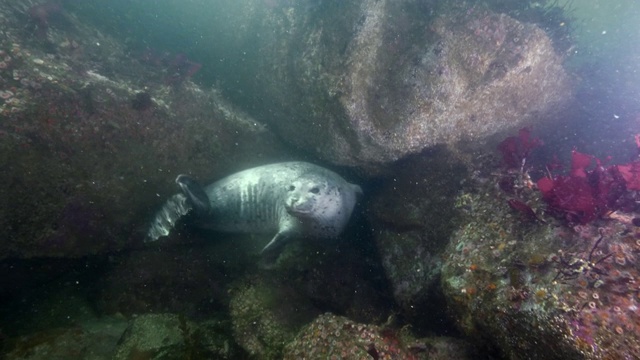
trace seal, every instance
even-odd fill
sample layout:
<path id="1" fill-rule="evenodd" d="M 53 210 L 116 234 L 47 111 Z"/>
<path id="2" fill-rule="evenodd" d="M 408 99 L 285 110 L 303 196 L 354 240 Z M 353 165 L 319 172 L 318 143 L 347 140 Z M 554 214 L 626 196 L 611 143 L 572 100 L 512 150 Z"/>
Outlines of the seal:
<path id="1" fill-rule="evenodd" d="M 147 241 L 154 241 L 163 236 L 168 235 L 178 219 L 190 212 L 194 212 L 201 226 L 223 232 L 274 233 L 276 234 L 261 252 L 270 252 L 280 248 L 291 239 L 303 237 L 332 238 L 340 235 L 349 220 L 357 199 L 357 195 L 363 193 L 359 186 L 348 182 L 336 173 L 316 165 L 305 162 L 283 162 L 256 167 L 236 173 L 202 188 L 194 179 L 186 175 L 178 175 L 176 182 L 182 192 L 171 197 L 156 215 L 148 232 Z"/>

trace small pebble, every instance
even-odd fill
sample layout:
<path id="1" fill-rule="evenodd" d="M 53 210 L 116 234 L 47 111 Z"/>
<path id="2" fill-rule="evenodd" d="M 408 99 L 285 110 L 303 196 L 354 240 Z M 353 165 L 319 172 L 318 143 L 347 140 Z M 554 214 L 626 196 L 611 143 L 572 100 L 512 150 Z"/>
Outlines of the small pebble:
<path id="1" fill-rule="evenodd" d="M 36 58 L 32 60 L 35 64 L 40 65 L 44 64 L 44 61 L 42 59 Z"/>

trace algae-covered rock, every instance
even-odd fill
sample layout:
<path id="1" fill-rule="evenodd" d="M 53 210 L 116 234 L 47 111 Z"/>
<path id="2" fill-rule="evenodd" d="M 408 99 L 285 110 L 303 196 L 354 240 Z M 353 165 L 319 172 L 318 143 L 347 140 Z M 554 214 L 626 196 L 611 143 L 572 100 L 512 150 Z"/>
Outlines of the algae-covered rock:
<path id="1" fill-rule="evenodd" d="M 238 354 L 232 339 L 224 335 L 214 323 L 195 324 L 182 316 L 170 314 L 147 314 L 134 318 L 120 340 L 113 359 L 133 359 L 137 358 L 154 359 L 176 359 L 201 358 L 234 359 Z"/>
<path id="2" fill-rule="evenodd" d="M 146 314 L 133 319 L 120 340 L 114 359 L 128 359 L 143 356 L 150 359 L 174 359 L 186 356 L 190 351 L 188 342 L 195 328 L 195 324 L 180 316 L 169 314 Z"/>
<path id="3" fill-rule="evenodd" d="M 300 328 L 312 320 L 319 312 L 308 300 L 291 287 L 264 276 L 259 276 L 241 279 L 231 293 L 230 314 L 232 320 L 234 337 L 239 345 L 253 356 L 262 359 L 280 359 L 285 345 L 292 340 Z"/>
<path id="4" fill-rule="evenodd" d="M 0 191 L 0 238 L 0 259 L 11 257 L 76 257 L 121 249 L 144 238 L 147 224 L 164 199 L 176 191 L 173 180 L 178 173 L 190 173 L 205 180 L 219 177 L 235 170 L 275 160 L 283 154 L 282 149 L 265 128 L 224 101 L 217 91 L 199 89 L 186 76 L 179 82 L 169 82 L 161 68 L 151 66 L 131 57 L 121 44 L 80 20 L 65 7 L 58 6 L 40 37 L 33 29 L 34 21 L 29 12 L 36 3 L 32 1 L 5 1 L 0 6 L 3 17 L 3 35 L 0 39 L 0 49 L 3 59 L 0 68 L 0 179 L 4 185 Z"/>
<path id="5" fill-rule="evenodd" d="M 541 121 L 563 107 L 572 96 L 571 85 L 562 65 L 563 57 L 555 52 L 553 43 L 542 28 L 470 2 L 369 0 L 349 1 L 217 1 L 214 6 L 184 6 L 183 2 L 171 1 L 164 5 L 176 13 L 173 17 L 154 21 L 139 0 L 121 11 L 134 13 L 145 18 L 151 26 L 166 27 L 165 21 L 193 25 L 180 36 L 197 36 L 198 44 L 191 49 L 203 59 L 210 59 L 211 77 L 224 80 L 226 93 L 253 115 L 270 124 L 279 135 L 288 142 L 334 163 L 372 169 L 435 145 L 480 141 L 491 135 Z M 148 30 L 136 28 L 136 24 L 121 23 L 132 32 Z M 94 11 L 100 4 L 84 5 Z"/>
<path id="6" fill-rule="evenodd" d="M 343 317 L 328 313 L 320 316 L 296 336 L 295 340 L 288 344 L 285 350 L 284 359 L 299 359 L 303 358 L 312 359 L 351 358 L 356 359 L 377 358 L 401 358 L 408 359 L 408 353 L 404 346 L 399 344 L 398 339 L 390 334 L 386 337 L 381 334 L 380 327 L 374 325 L 360 324 Z"/>
<path id="7" fill-rule="evenodd" d="M 60 327 L 45 329 L 15 338 L 3 339 L 0 349 L 3 353 L 3 359 L 12 360 L 16 359 L 32 360 L 85 359 L 106 360 L 112 358 L 120 338 L 127 325 L 127 321 L 121 318 L 103 317 L 68 328 Z"/>
<path id="8" fill-rule="evenodd" d="M 502 178 L 518 176 L 528 180 L 527 173 L 509 174 L 486 167 L 474 183 L 458 196 L 457 202 L 463 217 L 454 233 L 443 257 L 442 286 L 449 308 L 462 332 L 494 346 L 507 359 L 572 359 L 635 358 L 640 350 L 640 328 L 638 324 L 638 288 L 634 280 L 640 276 L 635 260 L 640 249 L 637 229 L 632 223 L 633 214 L 613 213 L 606 219 L 595 219 L 585 224 L 567 223 L 569 218 L 555 219 L 542 211 L 544 207 L 539 191 L 528 182 L 519 182 L 508 193 L 496 186 Z"/>
<path id="9" fill-rule="evenodd" d="M 461 360 L 470 359 L 479 359 L 479 352 L 466 340 L 448 337 L 432 337 L 430 338 L 424 338 L 417 340 L 414 346 L 414 352 L 421 354 L 423 349 L 425 354 L 425 358 L 429 360 L 438 360 L 457 359 Z"/>

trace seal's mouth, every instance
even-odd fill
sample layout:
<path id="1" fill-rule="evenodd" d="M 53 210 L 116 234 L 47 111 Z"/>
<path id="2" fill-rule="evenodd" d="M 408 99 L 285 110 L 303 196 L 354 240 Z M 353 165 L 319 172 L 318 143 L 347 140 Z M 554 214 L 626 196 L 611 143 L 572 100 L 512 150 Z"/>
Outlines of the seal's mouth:
<path id="1" fill-rule="evenodd" d="M 308 207 L 304 207 L 292 205 L 286 205 L 285 208 L 287 212 L 291 215 L 296 216 L 307 216 L 312 213 L 312 209 Z"/>

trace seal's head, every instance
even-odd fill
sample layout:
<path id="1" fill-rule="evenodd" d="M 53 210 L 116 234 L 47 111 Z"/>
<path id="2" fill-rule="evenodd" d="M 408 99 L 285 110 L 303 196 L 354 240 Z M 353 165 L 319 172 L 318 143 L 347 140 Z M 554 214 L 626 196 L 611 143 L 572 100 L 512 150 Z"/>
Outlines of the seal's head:
<path id="1" fill-rule="evenodd" d="M 339 196 L 335 187 L 329 186 L 327 181 L 319 178 L 309 177 L 303 177 L 291 182 L 287 189 L 288 191 L 285 203 L 285 207 L 288 213 L 297 217 L 312 217 L 321 207 L 325 207 L 331 204 L 338 205 L 336 201 Z"/>
<path id="2" fill-rule="evenodd" d="M 360 191 L 358 186 L 347 183 L 343 180 L 335 181 L 324 176 L 307 174 L 289 183 L 285 204 L 287 212 L 318 231 L 322 236 L 337 236 L 346 224 L 356 202 L 356 193 Z"/>

